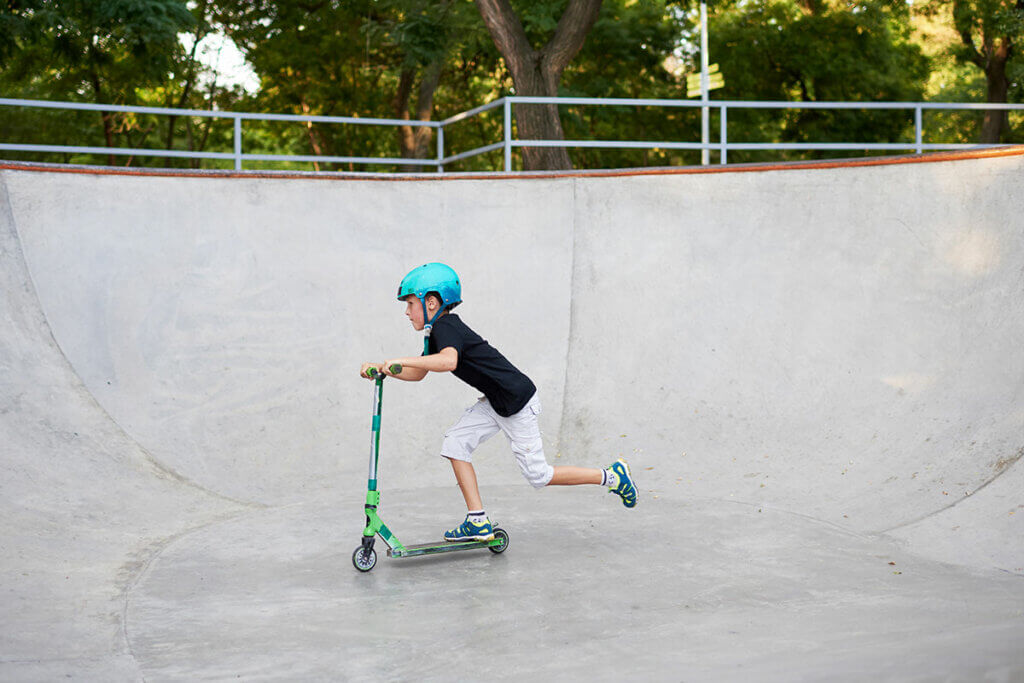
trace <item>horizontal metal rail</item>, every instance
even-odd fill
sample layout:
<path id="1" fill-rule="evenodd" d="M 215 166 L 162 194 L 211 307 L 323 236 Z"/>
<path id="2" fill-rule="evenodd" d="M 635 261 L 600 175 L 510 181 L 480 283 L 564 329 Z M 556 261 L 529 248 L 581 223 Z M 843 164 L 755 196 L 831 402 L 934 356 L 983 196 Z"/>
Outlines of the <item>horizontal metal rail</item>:
<path id="1" fill-rule="evenodd" d="M 864 150 L 897 151 L 915 150 L 920 146 L 916 143 L 750 143 L 722 142 L 697 143 L 626 141 L 563 140 L 513 140 L 512 147 L 565 148 L 648 149 L 720 150 L 724 148 L 743 150 L 844 150 L 851 151 Z M 998 144 L 988 144 L 961 143 L 957 144 L 927 144 L 919 145 L 927 149 L 968 149 L 1006 146 Z"/>
<path id="2" fill-rule="evenodd" d="M 693 100 L 622 98 L 548 97 L 532 96 L 509 96 L 505 98 L 514 104 L 556 104 L 560 106 L 582 105 L 631 106 L 647 106 L 697 108 L 705 107 L 718 108 L 775 109 L 928 109 L 1002 110 L 1024 110 L 1024 104 L 1001 103 L 885 102 L 801 102 L 777 101 L 711 100 L 707 101 Z"/>
<path id="3" fill-rule="evenodd" d="M 422 166 L 437 165 L 437 160 L 433 159 L 390 157 L 329 156 L 307 155 L 247 154 L 240 155 L 243 161 L 285 161 L 315 163 L 348 163 L 394 165 L 413 165 Z M 154 156 L 160 156 L 159 152 L 154 152 Z"/>
<path id="4" fill-rule="evenodd" d="M 505 98 L 500 98 L 491 102 L 452 116 L 441 121 L 438 125 L 445 126 L 462 121 L 479 114 L 496 108 L 504 104 Z"/>
<path id="5" fill-rule="evenodd" d="M 233 160 L 235 169 L 242 170 L 244 162 L 256 161 L 434 167 L 441 174 L 447 165 L 500 150 L 504 151 L 504 171 L 512 171 L 512 150 L 518 148 L 655 149 L 718 151 L 721 164 L 727 164 L 728 152 L 741 150 L 910 151 L 920 154 L 925 151 L 987 148 L 1000 145 L 961 143 L 929 143 L 924 140 L 923 112 L 928 111 L 1024 111 L 1024 105 L 1004 103 L 903 102 L 816 102 L 560 97 L 506 96 L 439 121 L 338 116 L 257 113 L 0 98 L 0 106 L 142 114 L 165 116 L 220 118 L 233 122 L 233 152 L 224 152 L 11 143 L 0 140 L 0 151 L 228 160 Z M 705 133 L 701 142 L 604 140 L 538 140 L 516 139 L 513 134 L 512 105 L 656 107 L 700 109 L 705 120 L 710 110 L 717 109 L 720 117 L 719 141 L 712 142 Z M 264 154 L 243 152 L 243 122 L 270 121 L 370 126 L 407 126 L 434 129 L 436 133 L 436 156 L 429 158 Z M 914 142 L 855 143 L 819 142 L 784 143 L 762 142 L 732 142 L 728 140 L 728 115 L 731 110 L 879 110 L 910 111 L 914 112 Z M 501 107 L 503 140 L 450 155 L 445 155 L 445 128 Z"/>
<path id="6" fill-rule="evenodd" d="M 7 151 L 35 152 L 131 156 L 157 156 L 179 158 L 228 159 L 234 159 L 236 155 L 232 153 L 202 152 L 175 150 L 166 150 L 77 146 L 47 145 L 4 143 L 0 143 L 0 150 Z"/>
<path id="7" fill-rule="evenodd" d="M 658 99 L 510 96 L 506 98 L 506 112 L 512 104 L 554 105 L 561 106 L 607 106 L 700 108 L 705 121 L 710 109 L 718 109 L 721 123 L 718 143 L 712 142 L 707 138 L 706 126 L 703 140 L 697 143 L 638 141 L 556 140 L 512 140 L 506 137 L 505 172 L 511 171 L 511 148 L 520 147 L 635 149 L 684 149 L 720 152 L 720 164 L 727 164 L 729 150 L 911 151 L 921 155 L 925 151 L 996 147 L 1002 145 L 986 144 L 953 144 L 925 143 L 923 137 L 923 112 L 936 110 L 995 111 L 1024 111 L 1024 105 L 1008 103 L 884 102 L 791 102 L 785 101 L 683 100 Z M 914 112 L 914 143 L 736 143 L 728 141 L 727 122 L 729 109 L 862 110 L 901 110 Z M 701 163 L 709 163 L 704 155 Z"/>
<path id="8" fill-rule="evenodd" d="M 230 112 L 214 110 L 181 109 L 120 105 L 107 105 L 87 103 L 59 102 L 0 98 L 0 105 L 58 109 L 129 113 L 233 119 L 279 121 L 369 125 L 427 127 L 434 128 L 441 126 L 440 122 L 415 120 L 342 116 L 270 114 L 247 112 Z"/>
<path id="9" fill-rule="evenodd" d="M 454 155 L 445 158 L 440 162 L 445 165 L 471 157 L 502 149 L 504 146 L 504 142 L 498 142 Z"/>

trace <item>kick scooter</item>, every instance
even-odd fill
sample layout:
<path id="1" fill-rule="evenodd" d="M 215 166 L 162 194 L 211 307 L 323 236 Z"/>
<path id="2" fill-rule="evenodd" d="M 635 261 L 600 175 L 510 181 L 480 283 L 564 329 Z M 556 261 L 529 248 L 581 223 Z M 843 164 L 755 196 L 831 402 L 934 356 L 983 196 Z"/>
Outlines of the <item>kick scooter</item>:
<path id="1" fill-rule="evenodd" d="M 367 523 L 362 536 L 361 545 L 353 551 L 352 562 L 356 569 L 362 572 L 368 572 L 374 568 L 377 559 L 374 544 L 378 534 L 388 547 L 387 556 L 394 558 L 401 558 L 486 548 L 496 554 L 504 552 L 509 546 L 509 535 L 504 529 L 497 527 L 493 529 L 494 538 L 490 540 L 449 542 L 445 541 L 404 546 L 383 522 L 377 512 L 380 501 L 380 493 L 378 489 L 378 469 L 381 423 L 382 389 L 386 375 L 372 368 L 367 373 L 375 380 L 373 417 L 371 431 L 371 450 L 369 466 L 368 488 L 365 506 L 365 512 Z M 393 374 L 401 373 L 401 366 L 396 364 L 388 368 Z"/>

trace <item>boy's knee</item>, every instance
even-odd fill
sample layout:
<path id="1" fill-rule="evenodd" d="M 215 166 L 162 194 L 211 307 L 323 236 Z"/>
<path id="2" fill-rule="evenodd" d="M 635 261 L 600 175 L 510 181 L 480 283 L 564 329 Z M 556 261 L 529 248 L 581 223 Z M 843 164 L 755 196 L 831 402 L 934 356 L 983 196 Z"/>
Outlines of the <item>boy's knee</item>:
<path id="1" fill-rule="evenodd" d="M 456 462 L 461 462 L 472 463 L 471 454 L 466 452 L 445 452 L 442 448 L 441 457 L 449 461 Z"/>
<path id="2" fill-rule="evenodd" d="M 442 443 L 441 452 L 442 457 L 452 460 L 456 460 L 470 462 L 476 444 L 468 442 L 467 440 L 456 438 L 447 434 Z"/>
<path id="3" fill-rule="evenodd" d="M 527 464 L 521 467 L 523 475 L 528 482 L 535 488 L 539 489 L 547 486 L 553 478 L 554 470 L 546 461 Z"/>

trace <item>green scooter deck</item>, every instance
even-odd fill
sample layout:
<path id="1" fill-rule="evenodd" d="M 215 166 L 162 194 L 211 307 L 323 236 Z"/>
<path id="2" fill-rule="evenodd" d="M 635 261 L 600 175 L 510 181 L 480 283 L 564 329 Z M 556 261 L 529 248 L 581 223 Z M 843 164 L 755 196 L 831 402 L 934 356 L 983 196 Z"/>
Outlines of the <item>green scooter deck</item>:
<path id="1" fill-rule="evenodd" d="M 497 536 L 493 539 L 488 541 L 475 541 L 453 542 L 443 541 L 405 546 L 401 549 L 389 548 L 386 554 L 392 558 L 400 558 L 469 550 L 502 546 L 508 540 Z"/>

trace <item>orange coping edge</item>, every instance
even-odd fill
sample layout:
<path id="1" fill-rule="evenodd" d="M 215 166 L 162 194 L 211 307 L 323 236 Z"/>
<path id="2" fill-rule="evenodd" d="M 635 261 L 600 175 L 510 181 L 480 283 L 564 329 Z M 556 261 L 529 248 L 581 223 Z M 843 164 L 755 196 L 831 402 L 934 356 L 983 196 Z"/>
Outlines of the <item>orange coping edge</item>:
<path id="1" fill-rule="evenodd" d="M 453 173 L 402 175 L 340 172 L 291 171 L 188 170 L 69 166 L 31 162 L 0 161 L 0 170 L 130 176 L 208 178 L 255 178 L 390 181 L 417 181 L 500 179 L 603 178 L 641 176 L 763 172 L 767 171 L 814 170 L 942 162 L 1017 156 L 1024 156 L 1024 144 L 1003 147 L 887 157 L 872 157 L 848 160 L 779 162 L 760 164 L 747 164 L 668 168 L 564 171 Z"/>

